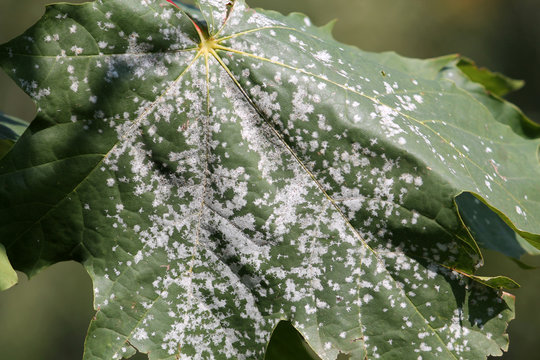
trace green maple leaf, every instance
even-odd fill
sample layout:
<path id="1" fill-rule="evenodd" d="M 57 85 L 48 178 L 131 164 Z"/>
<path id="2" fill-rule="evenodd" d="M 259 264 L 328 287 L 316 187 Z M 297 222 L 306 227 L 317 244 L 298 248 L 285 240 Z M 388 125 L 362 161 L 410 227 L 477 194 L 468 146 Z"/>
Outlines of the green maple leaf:
<path id="1" fill-rule="evenodd" d="M 38 104 L 38 116 L 0 163 L 0 238 L 14 267 L 30 275 L 55 262 L 71 259 L 81 262 L 93 278 L 96 315 L 89 328 L 84 359 L 122 358 L 137 349 L 153 359 L 262 359 L 270 334 L 280 320 L 290 320 L 322 359 L 335 359 L 340 352 L 354 358 L 483 358 L 507 347 L 506 325 L 513 315 L 513 297 L 494 288 L 516 285 L 507 278 L 482 278 L 472 275 L 481 262 L 480 249 L 458 213 L 455 196 L 468 191 L 490 206 L 531 247 L 540 247 L 538 139 L 521 131 L 516 112 L 496 112 L 509 104 L 467 88 L 477 77 L 460 83 L 446 79 L 448 65 L 467 76 L 451 59 L 418 61 L 387 54 L 370 54 L 334 41 L 328 27 L 316 28 L 304 15 L 251 10 L 243 1 L 198 0 L 199 11 L 185 6 L 176 8 L 161 1 L 102 0 L 77 6 L 62 4 L 49 6 L 43 18 L 22 36 L 0 47 L 0 64 Z"/>

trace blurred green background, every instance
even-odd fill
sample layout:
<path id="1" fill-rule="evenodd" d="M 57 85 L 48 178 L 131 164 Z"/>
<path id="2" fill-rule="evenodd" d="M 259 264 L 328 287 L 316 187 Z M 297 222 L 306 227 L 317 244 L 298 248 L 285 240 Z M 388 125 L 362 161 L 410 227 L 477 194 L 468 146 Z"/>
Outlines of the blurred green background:
<path id="1" fill-rule="evenodd" d="M 251 6 L 275 9 L 285 13 L 296 11 L 308 14 L 315 23 L 322 25 L 333 19 L 338 19 L 334 33 L 337 40 L 371 51 L 393 50 L 405 56 L 425 58 L 452 53 L 459 53 L 475 60 L 478 64 L 513 77 L 526 80 L 527 87 L 508 97 L 537 122 L 540 118 L 540 0 L 534 0 L 321 0 L 248 0 Z M 92 314 L 92 287 L 90 279 L 80 265 L 70 262 L 55 265 L 28 281 L 24 275 L 20 274 L 20 284 L 0 294 L 0 358 L 10 360 L 64 360 L 81 359 L 85 333 Z M 521 284 L 522 288 L 515 291 L 517 307 L 517 319 L 510 324 L 509 331 L 511 341 L 510 350 L 500 359 L 540 359 L 538 344 L 540 337 L 540 270 L 522 270 L 511 261 L 493 252 L 486 252 L 486 265 L 480 272 L 489 275 L 508 274 Z M 0 0 L 0 44 L 20 34 L 39 19 L 48 0 Z M 29 121 L 35 116 L 35 107 L 31 100 L 0 70 L 0 110 Z M 540 266 L 540 258 L 524 258 L 528 264 Z"/>

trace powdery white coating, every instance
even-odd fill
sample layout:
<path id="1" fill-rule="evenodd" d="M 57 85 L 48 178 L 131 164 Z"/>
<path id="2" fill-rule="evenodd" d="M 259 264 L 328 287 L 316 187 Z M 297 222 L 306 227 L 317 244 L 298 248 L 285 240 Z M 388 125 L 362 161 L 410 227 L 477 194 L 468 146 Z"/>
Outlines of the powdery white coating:
<path id="1" fill-rule="evenodd" d="M 314 29 L 308 18 L 299 18 L 294 25 L 248 9 L 242 1 L 201 0 L 202 13 L 221 35 L 265 27 L 222 42 L 246 55 L 218 50 L 219 59 L 201 54 L 176 9 L 160 7 L 157 1 L 137 1 L 142 13 L 160 19 L 159 30 L 150 35 L 115 23 L 115 14 L 99 1 L 93 5 L 101 17 L 91 25 L 103 30 L 102 38 L 94 38 L 95 50 L 78 44 L 63 45 L 56 58 L 70 91 L 82 97 L 91 110 L 67 117 L 86 131 L 113 134 L 114 143 L 90 180 L 92 185 L 100 185 L 108 200 L 84 199 L 85 219 L 99 218 L 90 229 L 107 241 L 104 264 L 95 262 L 96 328 L 108 328 L 110 313 L 126 314 L 113 358 L 127 352 L 125 341 L 160 358 L 204 359 L 213 357 L 241 359 L 261 358 L 272 330 L 280 319 L 290 319 L 325 360 L 335 358 L 339 351 L 350 352 L 354 358 L 383 358 L 405 336 L 410 353 L 433 352 L 467 358 L 472 332 L 462 309 L 449 315 L 431 305 L 451 297 L 450 281 L 464 288 L 464 278 L 435 264 L 467 255 L 453 239 L 443 238 L 428 242 L 421 240 L 440 226 L 431 212 L 412 208 L 414 197 L 423 193 L 430 179 L 424 163 L 396 155 L 394 147 L 435 149 L 436 134 L 428 132 L 410 119 L 410 112 L 422 112 L 433 99 L 405 87 L 405 81 L 394 81 L 396 74 L 385 73 L 385 80 L 367 74 L 359 62 L 345 61 L 345 49 L 326 49 L 324 40 L 308 35 Z M 43 36 L 43 43 L 59 42 L 68 33 L 81 34 L 84 26 L 73 24 L 66 15 L 66 32 Z M 99 83 L 122 91 L 122 107 L 112 107 L 98 87 Z M 39 101 L 51 96 L 50 88 L 24 80 L 25 90 Z M 380 333 L 369 325 L 381 319 L 398 325 L 400 337 L 391 332 Z M 264 45 L 268 37 L 288 39 L 294 46 L 281 52 Z M 81 73 L 88 66 L 94 71 L 90 79 Z M 449 157 L 446 153 L 438 159 L 445 167 Z M 339 327 L 320 319 L 339 319 Z M 484 181 L 491 191 L 493 177 Z M 393 236 L 398 230 L 407 236 Z M 525 211 L 516 205 L 519 216 Z M 480 319 L 474 326 L 485 326 Z"/>
<path id="2" fill-rule="evenodd" d="M 370 114 L 371 118 L 376 118 L 380 119 L 381 127 L 385 133 L 386 136 L 391 138 L 398 134 L 405 132 L 395 121 L 398 112 L 388 106 L 384 105 L 380 105 L 376 104 L 375 107 L 376 111 Z"/>
<path id="3" fill-rule="evenodd" d="M 327 63 L 332 62 L 332 56 L 325 50 L 321 50 L 314 54 L 314 57 L 318 60 Z"/>

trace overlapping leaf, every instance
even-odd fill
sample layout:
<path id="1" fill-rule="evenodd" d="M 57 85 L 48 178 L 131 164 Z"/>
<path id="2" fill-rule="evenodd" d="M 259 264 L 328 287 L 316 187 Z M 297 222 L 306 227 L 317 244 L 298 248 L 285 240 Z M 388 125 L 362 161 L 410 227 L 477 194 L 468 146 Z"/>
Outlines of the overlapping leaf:
<path id="1" fill-rule="evenodd" d="M 21 120 L 11 116 L 9 116 L 0 112 L 0 159 L 8 152 L 22 133 L 26 128 L 28 124 Z M 16 273 L 13 269 L 6 254 L 5 247 L 0 243 L 0 290 L 5 290 L 17 283 L 18 278 Z"/>
<path id="2" fill-rule="evenodd" d="M 527 242 L 539 246 L 540 192 L 535 191 L 540 173 L 536 157 L 539 141 L 524 137 L 498 119 L 494 110 L 454 82 L 438 79 L 441 70 L 430 63 L 366 53 L 333 41 L 327 28 L 315 28 L 307 17 L 250 10 L 243 1 L 199 0 L 198 4 L 206 23 L 194 24 L 187 6 L 179 9 L 160 1 L 104 0 L 77 6 L 61 4 L 49 6 L 42 20 L 21 37 L 0 47 L 0 65 L 35 99 L 39 107 L 38 117 L 0 164 L 0 237 L 14 266 L 31 274 L 56 261 L 74 259 L 83 263 L 93 279 L 97 313 L 90 327 L 85 352 L 85 359 L 117 359 L 137 349 L 149 353 L 150 359 L 262 359 L 270 334 L 280 319 L 289 319 L 323 359 L 334 359 L 341 352 L 355 359 L 405 357 L 482 358 L 508 346 L 504 330 L 513 313 L 513 300 L 463 274 L 472 273 L 481 258 L 477 245 L 460 218 L 454 198 L 462 192 L 472 192 L 498 212 Z M 504 281 L 476 278 L 500 286 Z"/>
<path id="3" fill-rule="evenodd" d="M 24 131 L 28 125 L 27 123 L 21 120 L 11 116 L 9 116 L 0 112 L 0 158 L 4 156 L 9 150 Z"/>
<path id="4" fill-rule="evenodd" d="M 0 243 L 0 290 L 5 290 L 16 284 L 18 280 L 18 277 L 15 271 L 12 267 L 6 254 L 5 247 Z"/>
<path id="5" fill-rule="evenodd" d="M 540 126 L 528 118 L 514 105 L 505 101 L 496 94 L 503 95 L 520 87 L 522 82 L 510 79 L 500 74 L 494 74 L 485 69 L 477 69 L 470 60 L 453 55 L 427 60 L 405 59 L 392 52 L 381 54 L 365 54 L 369 56 L 373 56 L 377 61 L 414 75 L 429 79 L 443 79 L 451 81 L 468 92 L 484 105 L 492 114 L 496 120 L 511 127 L 519 135 L 532 139 L 538 138 L 540 134 Z M 456 198 L 461 217 L 481 247 L 498 251 L 516 260 L 525 253 L 535 255 L 539 254 L 539 250 L 513 231 L 499 216 L 486 205 L 469 193 L 463 193 Z M 482 84 L 475 82 L 470 79 L 482 80 Z M 522 267 L 527 265 L 518 262 Z"/>

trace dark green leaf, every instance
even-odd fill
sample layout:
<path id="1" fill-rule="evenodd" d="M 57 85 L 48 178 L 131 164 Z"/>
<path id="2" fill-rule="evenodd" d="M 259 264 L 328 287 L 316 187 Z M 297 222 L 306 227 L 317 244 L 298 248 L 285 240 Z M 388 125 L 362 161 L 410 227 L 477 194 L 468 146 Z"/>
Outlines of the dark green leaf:
<path id="1" fill-rule="evenodd" d="M 540 251 L 514 232 L 503 220 L 486 205 L 469 193 L 464 193 L 456 198 L 457 205 L 466 225 L 481 247 L 500 252 L 515 259 L 519 259 L 523 254 L 539 255 Z"/>
<path id="2" fill-rule="evenodd" d="M 313 351 L 299 333 L 289 322 L 282 321 L 279 322 L 272 335 L 271 341 L 269 342 L 265 358 L 265 360 L 321 360 Z"/>

